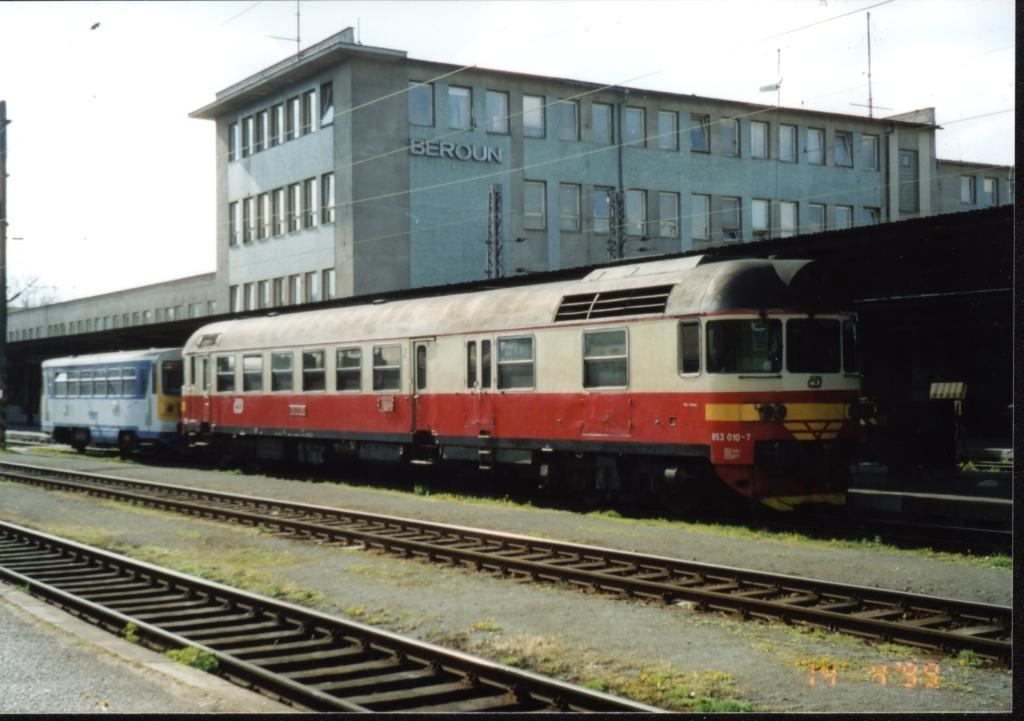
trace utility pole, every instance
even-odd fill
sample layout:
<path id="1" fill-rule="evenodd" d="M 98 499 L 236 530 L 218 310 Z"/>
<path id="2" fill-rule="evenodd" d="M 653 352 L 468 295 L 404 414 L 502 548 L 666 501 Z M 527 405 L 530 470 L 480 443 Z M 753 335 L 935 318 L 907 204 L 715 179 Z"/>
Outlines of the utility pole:
<path id="1" fill-rule="evenodd" d="M 6 449 L 7 366 L 7 260 L 6 256 L 7 228 L 7 176 L 6 165 L 7 143 L 7 129 L 6 102 L 0 99 L 0 449 Z"/>
<path id="2" fill-rule="evenodd" d="M 502 188 L 500 184 L 493 184 L 489 190 L 488 205 L 487 269 L 486 278 L 497 278 L 502 276 L 502 229 L 501 225 L 502 213 Z"/>

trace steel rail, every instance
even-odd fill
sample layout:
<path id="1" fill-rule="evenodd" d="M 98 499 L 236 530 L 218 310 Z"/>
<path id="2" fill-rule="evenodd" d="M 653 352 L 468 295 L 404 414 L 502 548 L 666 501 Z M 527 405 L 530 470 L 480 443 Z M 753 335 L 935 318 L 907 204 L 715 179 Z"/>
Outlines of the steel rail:
<path id="1" fill-rule="evenodd" d="M 708 564 L 479 529 L 292 502 L 22 464 L 0 463 L 0 473 L 14 480 L 92 494 L 205 517 L 227 519 L 309 537 L 351 543 L 398 554 L 454 564 L 464 563 L 481 570 L 525 576 L 535 580 L 571 582 L 603 591 L 673 602 L 683 600 L 694 602 L 699 609 L 735 612 L 743 616 L 799 622 L 876 639 L 950 651 L 965 649 L 990 657 L 1008 661 L 1011 650 L 1011 611 L 1009 607 Z"/>
<path id="2" fill-rule="evenodd" d="M 117 633 L 129 629 L 150 646 L 163 649 L 194 647 L 216 658 L 219 672 L 230 679 L 309 710 L 362 711 L 532 711 L 536 710 L 658 712 L 657 708 L 594 691 L 299 606 L 225 586 L 10 523 L 0 522 L 0 577 Z"/>

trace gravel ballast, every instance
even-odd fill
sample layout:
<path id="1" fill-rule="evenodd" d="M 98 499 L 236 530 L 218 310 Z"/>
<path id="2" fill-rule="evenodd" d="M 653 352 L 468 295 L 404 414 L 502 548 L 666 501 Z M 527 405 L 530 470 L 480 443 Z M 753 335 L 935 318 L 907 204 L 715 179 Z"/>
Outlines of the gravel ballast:
<path id="1" fill-rule="evenodd" d="M 692 682 L 697 696 L 734 700 L 762 711 L 1004 711 L 1010 708 L 1011 672 L 1001 668 L 980 668 L 956 659 L 915 650 L 867 643 L 851 637 L 694 612 L 686 603 L 669 607 L 585 593 L 563 586 L 529 584 L 337 546 L 321 546 L 241 528 L 4 482 L 0 486 L 3 519 L 89 542 L 102 542 L 156 563 L 187 565 L 250 585 L 258 592 L 276 592 L 358 620 L 592 685 L 663 680 L 675 674 Z M 456 501 L 332 483 L 312 483 L 227 472 L 169 468 L 83 458 L 70 459 L 24 454 L 15 460 L 156 481 L 501 530 L 740 567 L 1003 604 L 1012 603 L 1012 571 L 892 549 L 831 547 L 827 544 L 726 535 L 681 524 L 653 524 L 521 506 Z"/>

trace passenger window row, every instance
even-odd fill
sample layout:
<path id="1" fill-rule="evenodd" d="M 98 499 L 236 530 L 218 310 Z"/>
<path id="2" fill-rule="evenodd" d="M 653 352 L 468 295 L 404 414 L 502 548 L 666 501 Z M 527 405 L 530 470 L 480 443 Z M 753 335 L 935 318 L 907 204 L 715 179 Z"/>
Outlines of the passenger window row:
<path id="1" fill-rule="evenodd" d="M 51 375 L 51 395 L 56 398 L 73 398 L 84 397 L 105 398 L 134 397 L 138 395 L 137 368 L 128 367 L 126 368 L 116 368 L 74 371 L 58 370 Z M 144 372 L 141 379 L 145 380 Z"/>

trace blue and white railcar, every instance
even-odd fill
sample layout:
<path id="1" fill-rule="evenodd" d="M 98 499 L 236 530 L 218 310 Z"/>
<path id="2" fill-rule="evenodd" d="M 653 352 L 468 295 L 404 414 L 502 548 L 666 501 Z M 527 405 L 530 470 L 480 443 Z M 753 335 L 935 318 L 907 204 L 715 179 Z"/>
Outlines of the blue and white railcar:
<path id="1" fill-rule="evenodd" d="M 169 348 L 115 352 L 50 359 L 42 363 L 42 387 L 41 408 L 42 430 L 50 434 L 56 442 L 69 444 L 81 452 L 86 446 L 115 447 L 128 451 L 155 444 L 176 446 L 179 438 L 182 373 L 181 349 Z"/>

